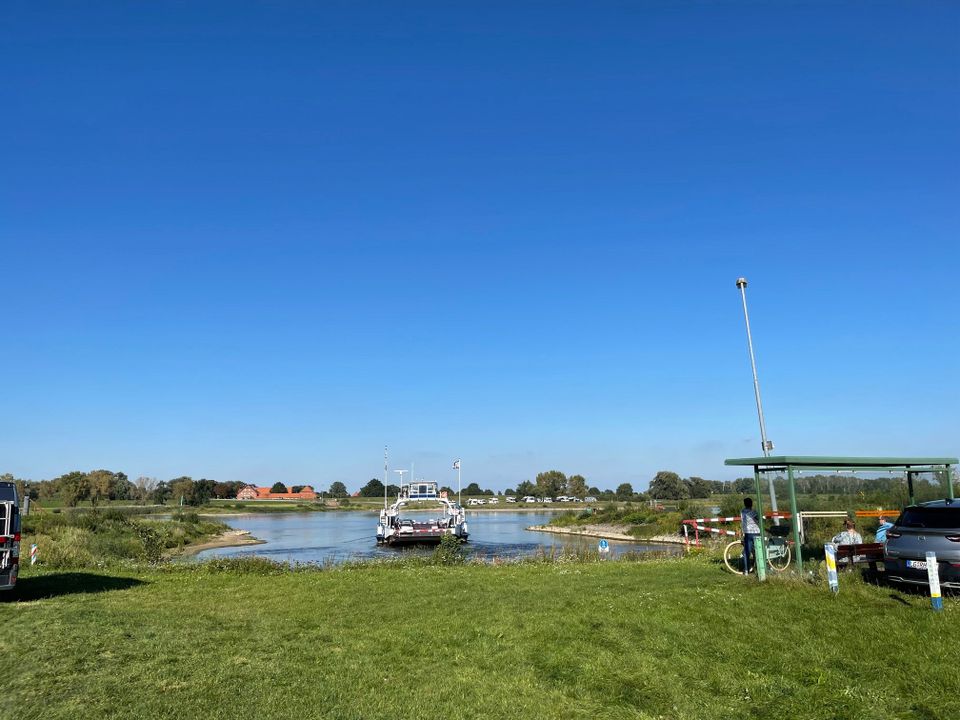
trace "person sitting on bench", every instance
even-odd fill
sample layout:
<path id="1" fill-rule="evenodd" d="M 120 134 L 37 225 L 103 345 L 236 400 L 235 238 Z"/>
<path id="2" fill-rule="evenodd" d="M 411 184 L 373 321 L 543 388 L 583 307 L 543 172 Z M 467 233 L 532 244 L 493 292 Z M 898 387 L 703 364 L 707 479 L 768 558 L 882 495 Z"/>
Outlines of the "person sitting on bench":
<path id="1" fill-rule="evenodd" d="M 856 545 L 864 543 L 862 537 L 856 530 L 855 522 L 849 518 L 844 521 L 845 529 L 833 537 L 831 542 L 836 545 Z"/>

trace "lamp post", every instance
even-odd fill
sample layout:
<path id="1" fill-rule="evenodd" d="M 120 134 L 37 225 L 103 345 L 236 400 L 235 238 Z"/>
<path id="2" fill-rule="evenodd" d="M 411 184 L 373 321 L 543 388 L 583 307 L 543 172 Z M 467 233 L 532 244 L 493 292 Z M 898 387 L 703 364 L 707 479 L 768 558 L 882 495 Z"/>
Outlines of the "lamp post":
<path id="1" fill-rule="evenodd" d="M 745 290 L 748 281 L 741 277 L 736 280 L 736 285 L 741 293 L 747 335 L 749 355 L 752 371 L 755 396 L 759 420 L 763 457 L 769 457 L 769 452 L 773 447 L 773 443 L 767 439 L 765 423 L 762 406 L 760 390 L 753 347 Z M 771 502 L 771 509 L 775 514 L 778 509 L 773 478 L 767 472 Z M 775 517 L 775 524 L 779 524 L 779 519 Z"/>
<path id="2" fill-rule="evenodd" d="M 403 479 L 403 475 L 410 472 L 411 471 L 400 469 L 396 470 L 394 470 L 394 472 L 400 475 L 400 487 L 402 491 Z"/>

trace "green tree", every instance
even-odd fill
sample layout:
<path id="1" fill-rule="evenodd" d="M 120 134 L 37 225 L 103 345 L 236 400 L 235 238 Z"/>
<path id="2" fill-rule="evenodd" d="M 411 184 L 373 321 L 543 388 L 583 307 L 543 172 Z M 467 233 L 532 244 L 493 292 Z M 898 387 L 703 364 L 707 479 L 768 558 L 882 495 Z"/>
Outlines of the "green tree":
<path id="1" fill-rule="evenodd" d="M 190 505 L 198 504 L 195 497 L 194 486 L 193 480 L 188 476 L 182 476 L 170 481 L 170 487 L 172 498 L 175 504 L 179 504 L 182 498 L 183 503 Z"/>
<path id="2" fill-rule="evenodd" d="M 755 488 L 755 482 L 754 478 L 749 478 L 746 477 L 742 478 L 738 478 L 733 485 L 734 492 L 741 494 L 753 492 Z M 821 492 L 824 490 L 818 490 Z"/>
<path id="3" fill-rule="evenodd" d="M 299 493 L 303 490 L 305 486 L 303 485 L 295 485 L 291 487 L 290 492 L 295 493 Z"/>
<path id="4" fill-rule="evenodd" d="M 114 480 L 110 495 L 110 500 L 128 500 L 133 498 L 134 494 L 134 486 L 124 472 L 118 472 L 114 474 Z"/>
<path id="5" fill-rule="evenodd" d="M 537 494 L 541 497 L 555 497 L 563 493 L 567 482 L 566 476 L 561 472 L 557 470 L 553 470 L 539 473 L 536 478 Z"/>
<path id="6" fill-rule="evenodd" d="M 378 479 L 373 477 L 360 491 L 360 495 L 363 497 L 384 497 L 384 484 Z"/>
<path id="7" fill-rule="evenodd" d="M 242 487 L 241 483 L 234 481 L 230 482 L 218 482 L 214 484 L 212 495 L 214 498 L 221 499 L 234 499 Z"/>
<path id="8" fill-rule="evenodd" d="M 515 489 L 509 488 L 504 491 L 504 495 L 511 496 L 517 495 L 516 494 Z"/>
<path id="9" fill-rule="evenodd" d="M 87 475 L 89 490 L 89 498 L 94 508 L 100 500 L 109 499 L 114 484 L 115 478 L 114 473 L 103 469 L 92 471 Z"/>
<path id="10" fill-rule="evenodd" d="M 57 488 L 58 493 L 64 504 L 70 507 L 76 506 L 79 502 L 89 497 L 90 489 L 89 482 L 86 473 L 78 471 L 74 471 L 61 476 L 54 481 Z"/>
<path id="11" fill-rule="evenodd" d="M 149 490 L 148 500 L 153 504 L 162 505 L 167 503 L 172 498 L 172 490 L 169 482 L 166 481 L 154 482 L 154 486 Z"/>
<path id="12" fill-rule="evenodd" d="M 468 496 L 477 496 L 485 493 L 476 482 L 472 482 L 462 489 L 462 494 Z"/>
<path id="13" fill-rule="evenodd" d="M 711 483 L 699 477 L 693 476 L 683 481 L 687 487 L 690 498 L 709 498 L 713 488 Z"/>
<path id="14" fill-rule="evenodd" d="M 329 495 L 334 498 L 343 498 L 348 497 L 349 493 L 344 483 L 339 481 L 335 481 L 330 486 L 329 491 Z"/>
<path id="15" fill-rule="evenodd" d="M 618 500 L 628 500 L 633 497 L 634 493 L 633 486 L 629 483 L 621 483 L 616 490 L 616 496 Z"/>
<path id="16" fill-rule="evenodd" d="M 659 471 L 650 484 L 649 493 L 653 498 L 660 499 L 683 499 L 689 497 L 689 490 L 677 473 L 669 471 Z"/>
<path id="17" fill-rule="evenodd" d="M 517 496 L 523 497 L 536 495 L 537 491 L 536 485 L 532 482 L 528 480 L 524 480 L 519 483 L 516 490 Z"/>
<path id="18" fill-rule="evenodd" d="M 286 486 L 281 482 L 276 482 L 271 486 L 270 491 L 272 493 L 287 493 L 288 491 Z"/>
<path id="19" fill-rule="evenodd" d="M 580 475 L 573 475 L 568 478 L 567 483 L 567 494 L 581 499 L 588 494 L 586 481 L 584 477 Z"/>

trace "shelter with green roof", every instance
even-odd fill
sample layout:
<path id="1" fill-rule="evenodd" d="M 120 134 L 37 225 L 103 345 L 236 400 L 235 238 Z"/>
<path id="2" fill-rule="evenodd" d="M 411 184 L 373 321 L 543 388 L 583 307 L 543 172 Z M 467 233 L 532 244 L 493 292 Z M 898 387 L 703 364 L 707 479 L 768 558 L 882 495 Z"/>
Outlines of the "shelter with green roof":
<path id="1" fill-rule="evenodd" d="M 855 471 L 902 472 L 906 474 L 910 504 L 914 503 L 914 478 L 923 473 L 943 474 L 947 495 L 952 500 L 954 496 L 951 469 L 960 463 L 956 457 L 845 457 L 823 456 L 764 456 L 766 457 L 733 458 L 724 460 L 726 466 L 753 466 L 757 498 L 757 511 L 762 519 L 763 515 L 761 484 L 761 476 L 770 473 L 786 474 L 789 489 L 797 571 L 802 571 L 801 540 L 795 486 L 795 471 L 811 470 L 830 471 Z M 766 542 L 763 531 L 758 538 L 762 550 L 758 555 L 758 576 L 764 575 L 763 560 L 766 556 Z"/>

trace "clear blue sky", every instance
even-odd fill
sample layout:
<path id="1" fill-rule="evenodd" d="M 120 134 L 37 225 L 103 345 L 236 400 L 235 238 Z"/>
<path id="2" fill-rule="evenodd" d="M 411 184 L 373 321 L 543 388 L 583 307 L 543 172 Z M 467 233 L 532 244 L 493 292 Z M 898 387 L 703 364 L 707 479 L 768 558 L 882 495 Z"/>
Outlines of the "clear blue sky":
<path id="1" fill-rule="evenodd" d="M 452 459 L 462 456 L 465 482 L 502 489 L 551 468 L 585 475 L 591 484 L 644 486 L 658 469 L 725 479 L 724 457 L 758 454 L 759 440 L 736 277 L 746 276 L 769 431 L 779 451 L 797 454 L 957 454 L 960 185 L 960 6 L 954 3 L 521 3 L 6 2 L 0 10 L 0 236 L 2 276 L 0 470 L 36 480 L 96 466 L 151 476 L 360 484 L 382 472 L 383 445 L 391 447 L 391 467 L 417 464 L 417 474 L 450 483 Z"/>

